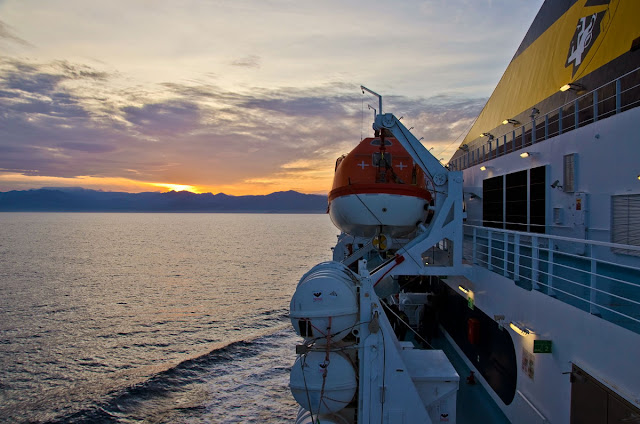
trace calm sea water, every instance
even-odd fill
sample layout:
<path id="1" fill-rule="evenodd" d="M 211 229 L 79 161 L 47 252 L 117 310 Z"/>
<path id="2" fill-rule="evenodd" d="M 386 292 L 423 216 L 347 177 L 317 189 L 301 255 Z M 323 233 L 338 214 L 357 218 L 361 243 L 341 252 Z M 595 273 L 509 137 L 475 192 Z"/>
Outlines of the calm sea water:
<path id="1" fill-rule="evenodd" d="M 301 275 L 318 262 L 330 259 L 337 232 L 326 215 L 1 213 L 0 224 L 0 422 L 232 423 L 241 422 L 278 422 L 295 419 L 297 408 L 287 386 L 297 340 L 287 317 L 289 300 Z"/>

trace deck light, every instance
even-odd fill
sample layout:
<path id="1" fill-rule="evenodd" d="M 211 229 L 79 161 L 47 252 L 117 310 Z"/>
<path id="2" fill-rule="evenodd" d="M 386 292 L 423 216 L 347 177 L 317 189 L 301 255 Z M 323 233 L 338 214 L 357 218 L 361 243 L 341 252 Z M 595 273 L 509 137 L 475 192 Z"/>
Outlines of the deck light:
<path id="1" fill-rule="evenodd" d="M 565 92 L 569 90 L 576 91 L 580 91 L 585 90 L 585 87 L 580 84 L 574 83 L 570 83 L 566 84 L 560 88 L 560 91 Z"/>
<path id="2" fill-rule="evenodd" d="M 460 291 L 461 291 L 466 294 L 468 294 L 470 290 L 465 287 L 461 285 L 458 286 L 458 287 Z"/>
<path id="3" fill-rule="evenodd" d="M 506 125 L 507 124 L 511 124 L 515 126 L 520 125 L 520 122 L 518 120 L 512 119 L 506 119 L 502 121 L 502 124 Z"/>
<path id="4" fill-rule="evenodd" d="M 527 158 L 532 156 L 536 153 L 532 152 L 526 152 L 526 151 L 520 154 L 521 159 L 522 158 Z"/>
<path id="5" fill-rule="evenodd" d="M 480 169 L 482 171 L 486 171 L 487 167 L 486 169 L 486 166 L 481 166 Z"/>
<path id="6" fill-rule="evenodd" d="M 518 325 L 513 322 L 510 322 L 510 328 L 517 333 L 522 336 L 525 337 L 533 333 L 532 332 L 532 331 L 528 329 L 523 326 L 522 327 Z"/>

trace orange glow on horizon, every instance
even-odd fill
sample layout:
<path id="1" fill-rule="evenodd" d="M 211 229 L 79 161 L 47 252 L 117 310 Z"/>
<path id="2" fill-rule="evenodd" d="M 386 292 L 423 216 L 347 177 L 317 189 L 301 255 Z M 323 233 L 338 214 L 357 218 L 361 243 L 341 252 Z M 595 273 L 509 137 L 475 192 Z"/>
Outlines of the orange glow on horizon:
<path id="1" fill-rule="evenodd" d="M 36 176 L 30 176 L 14 173 L 0 174 L 0 191 L 22 190 L 37 189 L 43 187 L 80 187 L 88 189 L 108 191 L 117 191 L 135 193 L 153 191 L 187 191 L 195 193 L 223 193 L 234 196 L 253 195 L 264 195 L 279 191 L 285 191 L 292 190 L 309 194 L 320 194 L 325 195 L 331 187 L 331 178 L 293 178 L 281 177 L 244 180 L 236 184 L 220 185 L 192 184 L 194 185 L 138 181 L 129 178 L 115 177 L 104 177 L 82 176 L 71 178 Z"/>

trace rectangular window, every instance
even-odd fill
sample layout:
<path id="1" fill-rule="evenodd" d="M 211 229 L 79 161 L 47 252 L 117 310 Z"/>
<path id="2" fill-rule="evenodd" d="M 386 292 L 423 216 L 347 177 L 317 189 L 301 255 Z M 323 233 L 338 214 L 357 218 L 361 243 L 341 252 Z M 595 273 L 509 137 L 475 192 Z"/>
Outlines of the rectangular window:
<path id="1" fill-rule="evenodd" d="M 529 216 L 530 232 L 545 233 L 546 229 L 546 169 L 544 165 L 539 167 L 530 169 L 529 193 Z"/>
<path id="2" fill-rule="evenodd" d="M 488 227 L 503 228 L 504 217 L 503 212 L 503 186 L 504 176 L 500 176 L 483 180 L 483 225 Z"/>
<path id="3" fill-rule="evenodd" d="M 505 195 L 506 205 L 506 229 L 517 231 L 527 231 L 528 192 L 527 185 L 527 170 L 517 172 L 506 175 L 506 191 Z"/>
<path id="4" fill-rule="evenodd" d="M 612 243 L 632 245 L 633 246 L 640 246 L 640 194 L 632 195 L 620 195 L 612 196 L 612 218 L 611 239 Z M 617 253 L 626 254 L 636 256 L 640 256 L 640 252 L 626 249 L 611 249 Z"/>
<path id="5" fill-rule="evenodd" d="M 539 167 L 490 178 L 483 181 L 483 225 L 489 227 L 500 228 L 518 231 L 527 231 L 541 233 L 546 233 L 546 166 Z"/>

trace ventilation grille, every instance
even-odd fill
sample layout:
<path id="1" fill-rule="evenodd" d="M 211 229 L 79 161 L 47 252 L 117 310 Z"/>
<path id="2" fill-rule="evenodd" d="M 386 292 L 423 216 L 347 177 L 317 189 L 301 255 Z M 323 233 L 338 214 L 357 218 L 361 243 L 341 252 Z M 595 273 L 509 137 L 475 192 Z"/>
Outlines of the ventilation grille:
<path id="1" fill-rule="evenodd" d="M 612 243 L 632 245 L 633 246 L 640 246 L 640 193 L 633 195 L 622 195 L 612 196 L 612 224 L 611 239 Z M 613 248 L 613 252 L 636 256 L 640 256 L 640 252 L 631 250 Z"/>
<path id="2" fill-rule="evenodd" d="M 575 192 L 575 184 L 576 168 L 575 164 L 576 154 L 569 154 L 564 156 L 563 179 L 563 192 Z"/>

